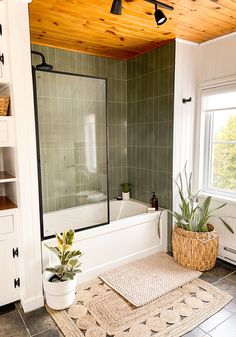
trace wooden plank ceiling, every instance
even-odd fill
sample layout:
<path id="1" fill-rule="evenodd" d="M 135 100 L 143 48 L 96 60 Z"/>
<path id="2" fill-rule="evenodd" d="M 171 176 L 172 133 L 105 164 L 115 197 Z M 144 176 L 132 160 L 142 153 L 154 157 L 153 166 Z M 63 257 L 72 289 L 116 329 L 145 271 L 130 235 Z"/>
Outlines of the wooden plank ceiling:
<path id="1" fill-rule="evenodd" d="M 236 0 L 162 0 L 167 4 L 175 7 L 174 12 L 162 9 L 169 20 L 161 26 L 157 27 L 154 17 L 154 5 L 142 0 L 123 0 L 123 11 L 121 16 L 110 14 L 111 0 L 33 0 L 30 6 L 30 19 L 31 39 L 32 43 L 87 53 L 102 56 L 120 59 L 129 59 L 163 44 L 176 37 L 199 43 L 236 31 Z"/>

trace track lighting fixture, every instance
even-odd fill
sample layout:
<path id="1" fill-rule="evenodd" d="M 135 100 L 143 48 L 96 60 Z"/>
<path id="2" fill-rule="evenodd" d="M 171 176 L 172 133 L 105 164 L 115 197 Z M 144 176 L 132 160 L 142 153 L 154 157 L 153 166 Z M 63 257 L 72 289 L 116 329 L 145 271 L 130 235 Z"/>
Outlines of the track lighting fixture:
<path id="1" fill-rule="evenodd" d="M 155 12 L 154 14 L 157 25 L 161 25 L 165 23 L 167 20 L 167 19 L 164 13 L 159 9 L 158 10 L 156 3 L 155 5 Z"/>
<path id="2" fill-rule="evenodd" d="M 165 15 L 162 11 L 162 10 L 157 7 L 159 7 L 164 8 L 168 10 L 173 10 L 175 9 L 171 6 L 156 0 L 144 0 L 151 3 L 155 5 L 155 12 L 154 14 L 157 25 L 161 25 L 165 23 L 167 20 L 166 16 Z M 121 15 L 122 13 L 122 0 L 113 0 L 112 6 L 110 12 L 113 14 L 117 15 Z"/>
<path id="3" fill-rule="evenodd" d="M 117 15 L 121 15 L 122 13 L 122 0 L 113 0 L 112 6 L 110 12 L 113 14 Z"/>

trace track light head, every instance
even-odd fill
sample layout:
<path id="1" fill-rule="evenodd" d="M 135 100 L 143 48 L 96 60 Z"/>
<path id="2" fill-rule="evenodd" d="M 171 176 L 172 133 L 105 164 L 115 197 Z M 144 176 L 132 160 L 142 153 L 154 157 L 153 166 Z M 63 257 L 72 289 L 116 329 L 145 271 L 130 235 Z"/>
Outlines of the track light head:
<path id="1" fill-rule="evenodd" d="M 121 15 L 122 13 L 122 0 L 113 0 L 112 6 L 110 12 L 111 13 L 117 15 Z"/>
<path id="2" fill-rule="evenodd" d="M 155 5 L 155 12 L 154 14 L 157 25 L 161 25 L 165 23 L 167 20 L 167 19 L 164 13 L 159 9 L 158 10 L 156 3 Z"/>

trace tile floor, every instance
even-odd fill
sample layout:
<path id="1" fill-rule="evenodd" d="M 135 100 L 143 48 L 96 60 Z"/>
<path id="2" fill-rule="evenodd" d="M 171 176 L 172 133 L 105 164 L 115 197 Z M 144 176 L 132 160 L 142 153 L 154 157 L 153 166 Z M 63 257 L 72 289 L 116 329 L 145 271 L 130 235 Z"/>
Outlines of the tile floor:
<path id="1" fill-rule="evenodd" d="M 184 335 L 184 337 L 221 337 L 225 336 L 230 337 L 236 337 L 236 267 L 218 259 L 216 266 L 211 271 L 203 273 L 201 278 L 206 281 L 213 284 L 223 290 L 231 294 L 234 298 L 227 306 L 213 316 L 208 319 L 199 326 L 190 332 Z M 11 305 L 0 307 L 0 337 L 51 337 L 63 337 L 63 335 L 57 327 L 51 317 L 47 314 L 46 310 L 42 308 L 30 313 L 24 314 L 19 304 L 11 304 Z"/>

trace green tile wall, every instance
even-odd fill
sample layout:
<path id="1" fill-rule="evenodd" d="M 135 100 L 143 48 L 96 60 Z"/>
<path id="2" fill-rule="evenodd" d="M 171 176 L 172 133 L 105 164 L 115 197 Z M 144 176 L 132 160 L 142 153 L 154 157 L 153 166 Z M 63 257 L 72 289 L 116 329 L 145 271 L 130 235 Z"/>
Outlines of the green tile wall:
<path id="1" fill-rule="evenodd" d="M 175 52 L 175 43 L 173 42 L 128 61 L 127 66 L 127 160 L 128 181 L 133 185 L 132 192 L 132 197 L 143 202 L 150 202 L 152 191 L 156 192 L 158 197 L 160 206 L 167 208 L 172 208 L 172 175 L 173 141 L 173 113 L 174 91 L 174 74 Z"/>
<path id="2" fill-rule="evenodd" d="M 108 112 L 109 154 L 109 175 L 110 197 L 113 198 L 120 194 L 120 183 L 127 180 L 127 62 L 125 61 L 116 60 L 79 53 L 61 50 L 61 49 L 32 45 L 32 50 L 43 52 L 46 58 L 46 62 L 54 66 L 54 70 L 70 72 L 99 77 L 104 77 L 108 79 Z M 33 55 L 34 65 L 41 62 L 40 57 Z"/>
<path id="3" fill-rule="evenodd" d="M 80 53 L 65 51 L 48 47 L 32 46 L 33 50 L 42 51 L 45 55 L 48 63 L 54 64 L 54 69 L 63 71 L 74 72 L 87 75 L 108 77 L 108 121 L 109 143 L 109 173 L 110 195 L 112 199 L 120 193 L 120 183 L 126 180 L 133 184 L 132 197 L 143 202 L 150 202 L 151 192 L 155 191 L 158 195 L 160 207 L 172 208 L 172 169 L 173 147 L 173 118 L 174 84 L 175 42 L 172 42 L 159 48 L 128 61 L 122 61 L 93 56 Z"/>

